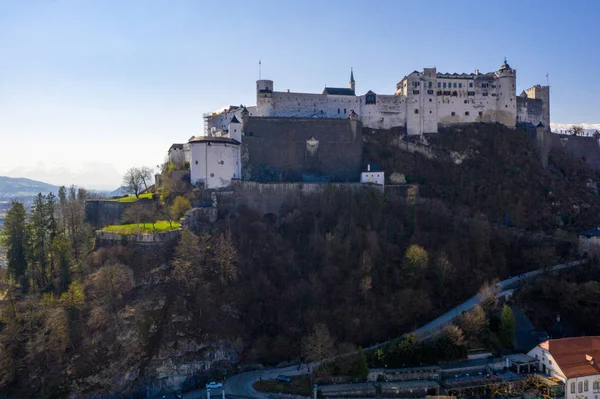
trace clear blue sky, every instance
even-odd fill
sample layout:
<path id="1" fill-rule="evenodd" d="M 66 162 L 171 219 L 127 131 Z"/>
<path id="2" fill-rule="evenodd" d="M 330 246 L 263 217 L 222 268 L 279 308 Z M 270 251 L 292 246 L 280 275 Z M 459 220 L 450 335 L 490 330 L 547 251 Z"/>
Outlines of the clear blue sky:
<path id="1" fill-rule="evenodd" d="M 354 67 L 358 92 L 394 93 L 395 84 L 410 71 L 435 65 L 442 72 L 494 71 L 501 65 L 504 55 L 518 72 L 518 91 L 537 83 L 544 84 L 546 72 L 551 76 L 551 121 L 565 123 L 600 123 L 600 45 L 600 1 L 492 1 L 292 1 L 193 1 L 113 0 L 58 1 L 0 0 L 0 174 L 41 178 L 54 183 L 75 183 L 93 187 L 119 186 L 120 176 L 130 166 L 160 164 L 169 146 L 202 132 L 202 114 L 227 104 L 254 104 L 259 57 L 264 78 L 275 80 L 275 90 L 318 92 L 325 86 L 347 86 L 350 67 Z"/>

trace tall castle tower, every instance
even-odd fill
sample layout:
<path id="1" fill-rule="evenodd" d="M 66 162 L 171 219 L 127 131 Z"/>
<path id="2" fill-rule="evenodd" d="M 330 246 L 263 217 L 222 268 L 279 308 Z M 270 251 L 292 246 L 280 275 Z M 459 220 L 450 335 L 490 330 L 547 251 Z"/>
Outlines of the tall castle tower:
<path id="1" fill-rule="evenodd" d="M 351 68 L 350 84 L 349 86 L 352 91 L 355 91 L 355 82 L 353 74 L 353 69 Z"/>
<path id="2" fill-rule="evenodd" d="M 549 90 L 549 86 L 536 85 L 526 90 L 527 97 L 542 100 L 542 122 L 546 130 L 550 132 L 550 123 Z"/>
<path id="3" fill-rule="evenodd" d="M 257 80 L 257 116 L 272 116 L 273 110 L 272 94 L 274 85 L 272 80 Z"/>
<path id="4" fill-rule="evenodd" d="M 505 58 L 504 62 L 496 73 L 498 84 L 496 102 L 496 121 L 510 127 L 515 127 L 517 118 L 516 99 L 516 71 L 510 67 Z"/>

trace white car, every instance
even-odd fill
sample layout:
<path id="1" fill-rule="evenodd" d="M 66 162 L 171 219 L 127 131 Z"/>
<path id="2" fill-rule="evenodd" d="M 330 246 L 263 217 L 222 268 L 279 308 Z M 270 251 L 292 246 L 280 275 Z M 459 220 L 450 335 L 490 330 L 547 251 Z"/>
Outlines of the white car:
<path id="1" fill-rule="evenodd" d="M 205 387 L 207 389 L 218 389 L 223 387 L 223 384 L 220 382 L 216 382 L 212 381 L 212 382 L 207 383 Z"/>

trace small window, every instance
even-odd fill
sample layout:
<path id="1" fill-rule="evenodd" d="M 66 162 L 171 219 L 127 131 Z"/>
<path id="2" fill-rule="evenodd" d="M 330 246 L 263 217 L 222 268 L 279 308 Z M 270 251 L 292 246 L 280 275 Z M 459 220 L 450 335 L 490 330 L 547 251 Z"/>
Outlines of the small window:
<path id="1" fill-rule="evenodd" d="M 446 88 L 446 82 L 443 83 L 443 88 Z"/>
<path id="2" fill-rule="evenodd" d="M 428 82 L 428 87 L 431 88 L 432 88 L 432 82 Z"/>
<path id="3" fill-rule="evenodd" d="M 464 100 L 465 105 L 467 102 L 468 104 L 468 100 Z"/>
<path id="4" fill-rule="evenodd" d="M 470 89 L 471 88 L 473 87 L 473 83 L 471 81 L 469 84 Z"/>
<path id="5" fill-rule="evenodd" d="M 426 92 L 430 95 L 433 95 L 434 91 L 433 90 L 429 90 Z"/>
<path id="6" fill-rule="evenodd" d="M 432 102 L 432 99 L 430 97 L 429 102 Z"/>
<path id="7" fill-rule="evenodd" d="M 458 96 L 458 95 L 457 91 L 453 91 L 452 94 L 452 96 Z"/>
<path id="8" fill-rule="evenodd" d="M 210 177 L 214 177 L 214 173 L 212 173 L 211 172 Z"/>
<path id="9" fill-rule="evenodd" d="M 482 111 L 479 111 L 479 115 L 480 117 L 484 114 L 483 113 Z"/>
<path id="10" fill-rule="evenodd" d="M 418 114 L 419 112 L 418 108 L 417 110 L 416 108 L 414 111 L 415 114 Z"/>
<path id="11" fill-rule="evenodd" d="M 458 87 L 461 88 L 462 88 L 462 83 L 459 83 Z"/>
<path id="12" fill-rule="evenodd" d="M 578 393 L 582 393 L 583 391 L 583 382 L 579 381 L 581 382 L 578 382 Z"/>
<path id="13" fill-rule="evenodd" d="M 571 385 L 571 393 L 576 393 L 575 386 L 575 382 L 572 382 Z"/>
<path id="14" fill-rule="evenodd" d="M 347 112 L 347 110 L 345 107 L 344 109 L 344 114 L 348 113 Z"/>
<path id="15" fill-rule="evenodd" d="M 455 112 L 451 112 L 451 116 L 455 116 Z"/>
<path id="16" fill-rule="evenodd" d="M 456 88 L 457 87 L 457 83 L 453 83 L 453 88 Z"/>
<path id="17" fill-rule="evenodd" d="M 441 84 L 442 83 L 438 82 L 437 87 L 440 88 L 441 88 Z"/>
<path id="18" fill-rule="evenodd" d="M 586 379 L 584 382 L 584 391 L 587 392 L 588 392 L 589 388 L 589 381 Z"/>
<path id="19" fill-rule="evenodd" d="M 413 94 L 418 95 L 419 94 L 419 90 L 413 90 Z"/>
<path id="20" fill-rule="evenodd" d="M 340 114 L 340 108 L 338 108 L 337 113 Z"/>
<path id="21" fill-rule="evenodd" d="M 196 159 L 195 164 L 198 165 L 198 161 Z"/>
<path id="22" fill-rule="evenodd" d="M 442 95 L 442 91 L 440 90 L 438 90 L 437 93 L 438 96 L 441 96 Z"/>
<path id="23" fill-rule="evenodd" d="M 475 94 L 475 92 L 473 91 L 469 91 L 468 94 L 468 96 L 474 96 Z"/>
<path id="24" fill-rule="evenodd" d="M 488 96 L 488 94 L 489 93 L 485 92 L 481 94 L 484 96 Z"/>
<path id="25" fill-rule="evenodd" d="M 429 113 L 431 114 L 432 112 L 430 109 Z"/>
<path id="26" fill-rule="evenodd" d="M 469 111 L 466 111 L 465 114 L 465 116 L 469 116 Z"/>

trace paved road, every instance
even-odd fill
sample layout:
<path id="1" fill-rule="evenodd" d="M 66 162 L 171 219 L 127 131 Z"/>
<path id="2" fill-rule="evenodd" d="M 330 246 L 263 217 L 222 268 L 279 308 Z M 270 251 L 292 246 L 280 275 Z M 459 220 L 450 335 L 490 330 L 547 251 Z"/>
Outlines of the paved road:
<path id="1" fill-rule="evenodd" d="M 229 378 L 225 385 L 226 396 L 246 398 L 269 398 L 266 394 L 257 392 L 253 387 L 253 383 L 260 379 L 273 379 L 280 375 L 294 376 L 306 372 L 306 368 L 300 372 L 296 366 L 276 368 L 252 371 L 238 374 Z M 469 310 L 481 303 L 481 298 L 476 295 L 413 332 L 421 339 L 426 339 L 443 330 L 444 327 L 465 311 Z M 544 273 L 546 269 L 540 269 L 503 280 L 491 288 L 495 297 L 500 297 L 511 293 L 522 283 Z M 549 271 L 557 271 L 581 265 L 586 262 L 582 260 L 553 266 Z M 185 398 L 203 398 L 207 396 L 201 396 L 204 390 L 186 394 Z M 378 347 L 386 345 L 389 341 L 368 347 L 364 350 L 374 349 Z M 315 367 L 319 363 L 313 363 L 308 367 Z M 219 399 L 212 394 L 211 398 Z"/>

